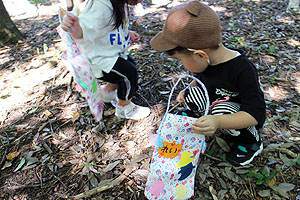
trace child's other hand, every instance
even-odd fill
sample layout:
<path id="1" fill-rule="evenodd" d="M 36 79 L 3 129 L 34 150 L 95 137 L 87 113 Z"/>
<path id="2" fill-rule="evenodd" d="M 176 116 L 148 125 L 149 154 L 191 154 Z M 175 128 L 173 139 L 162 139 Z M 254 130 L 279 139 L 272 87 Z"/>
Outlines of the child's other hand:
<path id="1" fill-rule="evenodd" d="M 204 116 L 203 116 L 198 119 L 193 123 L 192 128 L 195 133 L 204 134 L 202 135 L 210 136 L 214 134 L 217 129 L 218 129 L 220 124 L 220 120 L 219 120 L 218 116 L 208 115 Z"/>
<path id="2" fill-rule="evenodd" d="M 78 17 L 73 15 L 69 13 L 67 13 L 64 17 L 61 26 L 64 31 L 70 31 L 71 36 L 76 39 L 81 39 L 83 36 L 82 30 L 79 24 L 79 19 Z"/>
<path id="3" fill-rule="evenodd" d="M 136 42 L 140 40 L 140 36 L 137 32 L 133 31 L 129 31 L 130 41 L 132 42 Z"/>
<path id="4" fill-rule="evenodd" d="M 182 103 L 184 103 L 184 91 L 186 90 L 184 90 L 180 91 L 180 92 L 176 98 L 177 102 Z"/>

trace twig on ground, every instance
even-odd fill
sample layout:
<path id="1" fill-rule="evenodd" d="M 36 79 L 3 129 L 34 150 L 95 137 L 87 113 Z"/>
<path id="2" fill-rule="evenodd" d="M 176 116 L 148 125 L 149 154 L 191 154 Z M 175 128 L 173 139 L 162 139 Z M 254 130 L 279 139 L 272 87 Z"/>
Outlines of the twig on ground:
<path id="1" fill-rule="evenodd" d="M 205 153 L 203 155 L 208 157 L 214 160 L 222 162 L 224 161 L 220 159 L 209 155 Z"/>
<path id="2" fill-rule="evenodd" d="M 138 162 L 139 162 L 148 157 L 148 155 L 143 154 L 135 157 L 127 167 L 125 171 L 118 177 L 109 183 L 102 185 L 98 186 L 98 187 L 91 190 L 86 191 L 77 195 L 68 197 L 66 198 L 73 199 L 80 199 L 87 198 L 91 196 L 104 191 L 112 188 L 117 185 L 118 185 L 130 174 L 134 171 L 135 171 L 138 166 Z"/>
<path id="3" fill-rule="evenodd" d="M 245 185 L 246 189 L 248 190 L 250 194 L 249 194 L 251 198 L 251 199 L 256 200 L 256 197 L 255 199 L 252 191 L 250 179 L 249 181 L 248 179 L 249 183 L 249 187 L 248 189 L 246 182 Z"/>
<path id="4" fill-rule="evenodd" d="M 64 102 L 68 101 L 68 100 L 72 94 L 72 89 L 73 77 L 71 76 L 69 81 L 67 89 L 67 93 L 64 99 Z"/>
<path id="5" fill-rule="evenodd" d="M 152 36 L 156 35 L 159 31 L 150 31 L 146 32 L 143 34 L 148 35 L 152 35 Z"/>
<path id="6" fill-rule="evenodd" d="M 277 148 L 271 149 L 271 148 L 269 149 L 265 149 L 264 152 L 269 152 L 280 151 L 278 152 L 283 153 L 293 158 L 297 158 L 298 155 L 292 151 L 288 149 L 284 148 Z"/>
<path id="7" fill-rule="evenodd" d="M 150 103 L 149 102 L 144 96 L 137 92 L 138 95 L 146 102 L 149 107 L 151 107 Z"/>
<path id="8" fill-rule="evenodd" d="M 263 41 L 270 40 L 275 41 L 288 40 L 285 38 L 259 38 L 255 39 L 249 41 L 251 42 Z"/>
<path id="9" fill-rule="evenodd" d="M 6 161 L 6 157 L 8 150 L 7 146 L 5 149 L 5 151 L 1 160 L 0 165 L 0 170 L 1 170 L 4 164 L 5 159 Z M 6 132 L 6 135 L 8 143 L 9 145 L 9 138 Z"/>
<path id="10" fill-rule="evenodd" d="M 12 142 L 8 144 L 3 145 L 0 147 L 6 147 L 10 145 L 15 143 L 30 133 L 32 133 L 31 129 L 30 131 L 27 132 L 22 135 L 18 138 Z"/>
<path id="11" fill-rule="evenodd" d="M 169 111 L 169 113 L 179 106 L 181 103 L 177 103 L 176 105 L 172 107 Z"/>

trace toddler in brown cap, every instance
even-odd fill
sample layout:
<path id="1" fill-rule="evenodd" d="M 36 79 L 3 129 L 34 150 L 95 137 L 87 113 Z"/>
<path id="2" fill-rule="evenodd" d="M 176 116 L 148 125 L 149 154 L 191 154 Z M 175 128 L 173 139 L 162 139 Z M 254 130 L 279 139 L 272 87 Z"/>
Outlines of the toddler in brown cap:
<path id="1" fill-rule="evenodd" d="M 213 102 L 211 106 L 209 115 L 201 116 L 206 102 L 203 90 L 194 80 L 185 90 L 181 91 L 177 97 L 177 101 L 184 103 L 187 110 L 184 112 L 199 118 L 193 125 L 193 131 L 197 133 L 209 136 L 213 135 L 217 130 L 222 133 L 231 135 L 233 138 L 233 146 L 225 158 L 231 163 L 237 166 L 249 164 L 263 149 L 263 145 L 258 130 L 262 127 L 266 117 L 266 107 L 263 94 L 261 90 L 255 65 L 245 56 L 245 52 L 240 50 L 227 48 L 222 43 L 220 20 L 216 13 L 208 6 L 198 1 L 191 1 L 171 8 L 162 31 L 155 36 L 150 42 L 153 49 L 166 52 L 170 55 L 180 60 L 183 66 L 191 72 L 195 73 L 197 78 L 204 83 L 208 91 L 210 102 Z"/>

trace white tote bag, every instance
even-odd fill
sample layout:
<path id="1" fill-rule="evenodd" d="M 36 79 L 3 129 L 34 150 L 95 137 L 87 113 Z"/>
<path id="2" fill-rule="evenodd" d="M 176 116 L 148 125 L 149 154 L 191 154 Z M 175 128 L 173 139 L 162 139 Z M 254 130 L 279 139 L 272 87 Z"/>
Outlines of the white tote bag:
<path id="1" fill-rule="evenodd" d="M 203 87 L 207 101 L 205 114 L 207 114 L 209 109 L 209 99 L 207 91 L 203 83 L 193 76 L 185 75 L 180 77 L 172 89 L 169 97 L 167 110 L 160 126 L 157 132 L 157 139 L 150 166 L 150 171 L 145 188 L 145 196 L 150 200 L 171 200 L 188 199 L 194 195 L 194 183 L 195 175 L 200 153 L 205 150 L 205 136 L 200 134 L 192 133 L 192 124 L 198 119 L 192 117 L 177 115 L 169 113 L 169 109 L 172 95 L 177 85 L 182 78 L 189 77 L 195 80 Z"/>

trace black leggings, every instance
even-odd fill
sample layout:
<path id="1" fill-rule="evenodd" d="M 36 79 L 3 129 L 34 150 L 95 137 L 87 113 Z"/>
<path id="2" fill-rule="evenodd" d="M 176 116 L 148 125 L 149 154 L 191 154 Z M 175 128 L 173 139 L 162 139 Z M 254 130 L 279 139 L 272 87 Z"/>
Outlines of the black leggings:
<path id="1" fill-rule="evenodd" d="M 203 113 L 206 103 L 204 92 L 200 87 L 190 87 L 185 90 L 184 96 L 185 104 L 185 106 L 190 110 L 198 112 Z M 242 143 L 254 143 L 260 141 L 260 137 L 257 128 L 254 126 L 249 126 L 249 127 L 242 129 L 220 129 L 218 130 L 222 133 L 228 134 L 235 137 L 236 140 Z M 216 115 L 233 114 L 239 111 L 240 109 L 240 104 L 235 102 L 223 102 L 217 104 L 210 109 L 211 116 L 212 115 Z"/>
<path id="2" fill-rule="evenodd" d="M 132 97 L 136 92 L 138 88 L 138 78 L 137 69 L 133 59 L 132 58 L 128 56 L 128 60 L 122 59 L 124 58 L 119 57 L 112 70 L 108 73 L 103 72 L 103 77 L 99 78 L 101 80 L 118 85 L 117 94 L 118 98 L 121 100 L 128 100 L 132 98 Z"/>

